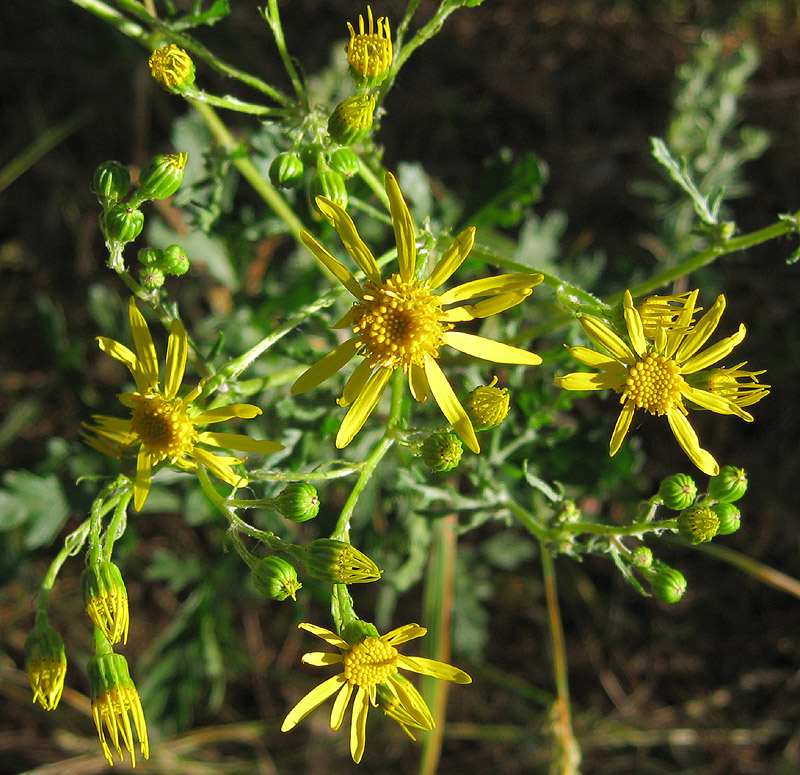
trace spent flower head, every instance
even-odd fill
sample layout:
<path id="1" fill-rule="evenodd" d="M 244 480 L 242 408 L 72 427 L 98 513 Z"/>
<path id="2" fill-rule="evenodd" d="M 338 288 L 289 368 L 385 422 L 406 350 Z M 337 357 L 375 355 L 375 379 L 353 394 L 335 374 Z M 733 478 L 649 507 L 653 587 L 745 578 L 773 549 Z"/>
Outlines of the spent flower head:
<path id="1" fill-rule="evenodd" d="M 148 495 L 153 467 L 163 462 L 189 472 L 200 464 L 232 486 L 245 486 L 249 480 L 232 469 L 244 459 L 211 450 L 230 449 L 244 452 L 271 453 L 284 448 L 280 443 L 266 440 L 255 440 L 246 435 L 199 430 L 202 426 L 237 418 L 250 419 L 261 414 L 261 410 L 252 404 L 234 403 L 205 410 L 197 404 L 203 389 L 203 381 L 180 399 L 178 395 L 184 377 L 188 348 L 186 332 L 179 319 L 171 322 L 162 389 L 156 350 L 145 320 L 132 297 L 129 306 L 129 317 L 136 352 L 121 343 L 106 337 L 97 337 L 100 349 L 126 365 L 134 378 L 137 390 L 117 396 L 130 413 L 129 419 L 93 415 L 94 424 L 84 424 L 84 436 L 88 443 L 106 454 L 120 458 L 129 450 L 136 450 L 137 458 L 134 482 L 134 506 L 138 511 L 142 508 Z"/>
<path id="2" fill-rule="evenodd" d="M 339 405 L 349 407 L 336 438 L 336 447 L 343 448 L 352 441 L 378 403 L 395 369 L 406 373 L 412 397 L 424 403 L 430 392 L 450 424 L 473 452 L 481 451 L 471 421 L 438 363 L 441 348 L 446 345 L 463 353 L 498 363 L 538 365 L 542 359 L 534 353 L 470 333 L 453 331 L 457 323 L 485 318 L 520 304 L 544 278 L 538 273 L 505 274 L 467 282 L 444 292 L 436 293 L 466 259 L 476 239 L 474 226 L 460 233 L 426 277 L 418 276 L 415 226 L 394 176 L 387 172 L 386 185 L 397 247 L 399 271 L 384 279 L 374 257 L 344 209 L 324 197 L 317 197 L 317 207 L 333 224 L 348 252 L 366 277 L 361 282 L 308 232 L 301 232 L 301 240 L 356 299 L 351 309 L 334 327 L 349 328 L 353 335 L 305 372 L 291 387 L 294 394 L 305 392 L 329 378 L 357 356 L 362 359 L 345 384 Z"/>
<path id="3" fill-rule="evenodd" d="M 380 707 L 409 733 L 408 728 L 432 729 L 435 725 L 430 712 L 418 692 L 397 672 L 401 669 L 461 684 L 468 684 L 472 680 L 464 671 L 442 662 L 420 657 L 404 656 L 397 651 L 397 645 L 425 635 L 428 630 L 416 624 L 409 624 L 395 629 L 381 636 L 370 625 L 358 629 L 359 635 L 346 640 L 333 632 L 312 624 L 302 622 L 299 626 L 339 649 L 341 653 L 309 652 L 302 657 L 304 663 L 316 666 L 342 664 L 342 672 L 329 678 L 306 694 L 286 716 L 281 728 L 286 733 L 329 698 L 336 695 L 330 718 L 330 728 L 337 731 L 342 725 L 347 707 L 354 695 L 350 734 L 350 749 L 353 760 L 358 763 L 361 759 L 365 748 L 367 715 L 370 705 Z"/>
<path id="4" fill-rule="evenodd" d="M 630 427 L 635 411 L 640 408 L 653 415 L 666 416 L 675 437 L 686 454 L 699 469 L 712 476 L 718 473 L 719 467 L 713 456 L 701 447 L 696 433 L 689 422 L 686 403 L 721 414 L 733 414 L 749 422 L 754 417 L 742 409 L 740 402 L 709 388 L 707 369 L 729 354 L 745 338 L 746 330 L 742 323 L 736 333 L 701 351 L 702 347 L 716 330 L 726 305 L 725 297 L 721 294 L 709 311 L 697 322 L 693 323 L 698 293 L 697 289 L 684 298 L 681 311 L 654 324 L 652 336 L 647 336 L 642 315 L 634 305 L 630 291 L 625 292 L 623 313 L 628 336 L 626 341 L 595 316 L 584 316 L 579 320 L 587 335 L 605 349 L 600 351 L 584 347 L 568 347 L 570 354 L 582 364 L 597 369 L 597 372 L 577 372 L 556 378 L 556 383 L 566 390 L 593 390 L 612 389 L 619 393 L 622 409 L 611 437 L 610 455 L 616 454 Z"/>
<path id="5" fill-rule="evenodd" d="M 111 644 L 121 641 L 126 644 L 129 627 L 129 608 L 127 591 L 120 571 L 117 565 L 111 562 L 99 562 L 89 565 L 83 572 L 81 578 L 82 595 L 87 614 Z"/>

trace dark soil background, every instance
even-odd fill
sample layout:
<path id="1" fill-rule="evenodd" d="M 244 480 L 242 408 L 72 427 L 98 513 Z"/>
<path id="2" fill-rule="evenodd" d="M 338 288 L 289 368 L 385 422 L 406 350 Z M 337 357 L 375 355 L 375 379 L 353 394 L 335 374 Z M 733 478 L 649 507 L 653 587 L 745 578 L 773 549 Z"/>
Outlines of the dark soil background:
<path id="1" fill-rule="evenodd" d="M 480 177 L 482 161 L 501 147 L 538 153 L 549 164 L 550 178 L 537 212 L 560 208 L 570 215 L 565 244 L 600 247 L 622 267 L 653 263 L 642 237 L 655 230 L 651 203 L 631 192 L 631 181 L 659 177 L 648 151 L 648 137 L 664 133 L 677 67 L 706 29 L 720 30 L 731 48 L 753 39 L 761 49 L 762 63 L 742 104 L 743 120 L 769 131 L 773 142 L 763 158 L 745 168 L 752 193 L 732 206 L 741 230 L 759 228 L 800 207 L 800 16 L 795 2 L 596 0 L 487 0 L 481 7 L 454 14 L 438 37 L 411 57 L 389 99 L 380 136 L 388 166 L 415 159 L 456 192 L 467 193 Z M 58 122 L 75 120 L 69 135 L 0 194 L 0 424 L 15 412 L 25 421 L 1 434 L 0 470 L 33 467 L 46 456 L 48 439 L 58 435 L 72 442 L 88 412 L 81 396 L 93 389 L 85 367 L 96 330 L 86 311 L 89 284 L 109 281 L 90 182 L 95 165 L 111 157 L 138 165 L 168 147 L 169 127 L 184 105 L 151 84 L 143 50 L 67 0 L 5 0 L 0 15 L 0 166 L 5 164 Z M 800 602 L 702 554 L 678 550 L 673 557 L 691 583 L 684 600 L 670 607 L 638 598 L 605 563 L 558 561 L 577 733 L 583 747 L 585 775 L 688 773 L 695 775 L 789 775 L 800 771 Z M 799 269 L 784 264 L 797 242 L 785 238 L 742 256 L 723 258 L 713 271 L 730 304 L 722 328 L 746 322 L 749 332 L 741 357 L 765 369 L 774 392 L 757 407 L 755 424 L 707 423 L 707 447 L 741 461 L 752 483 L 743 505 L 744 527 L 725 544 L 793 576 L 798 566 L 797 492 L 800 416 L 797 399 Z M 498 574 L 491 608 L 493 639 L 472 688 L 455 695 L 439 772 L 547 773 L 547 717 L 526 687 L 552 688 L 541 587 L 535 566 L 528 575 Z M 218 715 L 198 710 L 192 729 L 173 739 L 154 739 L 154 759 L 136 766 L 140 772 L 235 773 L 356 772 L 343 749 L 346 734 L 304 753 L 305 735 L 283 736 L 277 730 L 287 704 L 278 679 L 303 653 L 286 614 L 242 609 L 242 655 L 254 665 L 247 681 L 230 688 Z M 52 554 L 41 551 L 23 567 L 3 571 L 0 599 L 0 773 L 90 773 L 106 771 L 89 713 L 86 678 L 71 670 L 61 707 L 50 715 L 30 703 L 21 648 L 33 620 L 34 593 Z M 281 3 L 289 46 L 312 72 L 327 62 L 331 45 L 364 7 L 348 0 L 293 0 Z M 198 33 L 226 58 L 283 86 L 283 75 L 254 3 L 232 0 L 234 15 L 214 29 Z M 360 772 L 414 773 L 417 750 L 375 724 Z M 136 653 L 167 624 L 177 604 L 168 591 L 139 588 L 134 572 L 129 583 L 130 597 L 149 607 L 147 630 L 136 626 L 126 652 L 135 672 Z M 186 545 L 213 564 L 216 550 L 178 522 L 167 538 L 151 516 L 140 531 L 177 548 Z M 76 575 L 61 588 L 54 615 L 63 633 L 81 615 Z M 387 0 L 375 12 L 399 19 L 404 3 Z M 51 345 L 53 319 L 63 322 L 64 347 Z M 77 634 L 67 653 L 88 648 Z M 433 3 L 423 1 L 420 13 L 425 19 Z"/>

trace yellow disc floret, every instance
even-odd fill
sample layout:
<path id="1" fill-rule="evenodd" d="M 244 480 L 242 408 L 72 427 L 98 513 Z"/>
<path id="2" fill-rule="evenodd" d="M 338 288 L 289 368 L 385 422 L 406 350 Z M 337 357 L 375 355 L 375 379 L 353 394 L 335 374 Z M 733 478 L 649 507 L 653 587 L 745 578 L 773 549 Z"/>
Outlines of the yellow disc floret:
<path id="1" fill-rule="evenodd" d="M 654 415 L 665 415 L 675 401 L 681 403 L 681 389 L 684 384 L 684 379 L 681 375 L 679 366 L 674 360 L 650 351 L 630 368 L 622 393 L 621 403 L 632 399 L 637 408 L 642 408 Z"/>
<path id="2" fill-rule="evenodd" d="M 401 367 L 405 373 L 411 365 L 423 366 L 425 357 L 438 357 L 443 333 L 454 326 L 441 322 L 442 307 L 438 297 L 432 294 L 425 283 L 414 278 L 407 282 L 397 273 L 379 286 L 366 282 L 363 300 L 355 303 L 353 332 L 358 335 L 359 352 L 373 364 L 393 369 Z"/>
<path id="3" fill-rule="evenodd" d="M 343 661 L 345 678 L 350 684 L 364 688 L 374 686 L 385 682 L 398 671 L 397 664 L 398 652 L 396 648 L 378 637 L 368 636 L 361 642 L 352 647 L 344 656 Z"/>
<path id="4" fill-rule="evenodd" d="M 197 440 L 197 435 L 193 423 L 184 410 L 183 402 L 167 399 L 155 391 L 149 390 L 146 395 L 133 394 L 132 399 L 134 409 L 131 421 L 131 430 L 138 436 L 142 443 L 151 453 L 155 462 L 165 459 L 173 461 L 191 453 Z"/>

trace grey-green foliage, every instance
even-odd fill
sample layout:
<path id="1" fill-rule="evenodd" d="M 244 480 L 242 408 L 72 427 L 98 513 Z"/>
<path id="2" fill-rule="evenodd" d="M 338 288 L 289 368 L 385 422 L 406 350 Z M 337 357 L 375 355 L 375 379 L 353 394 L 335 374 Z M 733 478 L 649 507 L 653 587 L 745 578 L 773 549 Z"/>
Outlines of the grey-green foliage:
<path id="1" fill-rule="evenodd" d="M 664 139 L 654 137 L 652 152 L 673 184 L 636 184 L 637 190 L 656 199 L 662 222 L 661 232 L 651 246 L 658 257 L 673 262 L 703 248 L 705 237 L 699 237 L 695 230 L 701 225 L 714 236 L 719 236 L 718 222 L 728 216 L 724 202 L 743 196 L 749 190 L 742 169 L 744 164 L 761 156 L 769 144 L 767 131 L 741 123 L 739 103 L 760 60 L 755 43 L 746 42 L 733 51 L 726 50 L 723 37 L 708 31 L 694 50 L 691 59 L 677 68 L 678 89 Z"/>

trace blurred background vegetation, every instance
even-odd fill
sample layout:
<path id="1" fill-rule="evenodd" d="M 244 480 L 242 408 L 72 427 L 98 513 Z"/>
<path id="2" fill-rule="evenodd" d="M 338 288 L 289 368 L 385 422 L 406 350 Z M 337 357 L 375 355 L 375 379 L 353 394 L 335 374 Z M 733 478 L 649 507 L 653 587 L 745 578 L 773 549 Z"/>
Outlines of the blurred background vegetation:
<path id="1" fill-rule="evenodd" d="M 385 147 L 385 163 L 418 162 L 447 190 L 467 201 L 487 174 L 486 162 L 506 149 L 516 158 L 532 151 L 547 163 L 550 177 L 534 210 L 538 222 L 527 244 L 559 272 L 594 273 L 593 292 L 608 296 L 693 248 L 678 201 L 649 155 L 650 135 L 701 140 L 695 148 L 677 148 L 703 166 L 703 135 L 682 128 L 707 92 L 739 100 L 723 144 L 735 150 L 728 215 L 746 232 L 800 207 L 800 12 L 788 1 L 485 0 L 482 6 L 455 14 L 436 38 L 411 57 L 389 97 L 377 141 Z M 54 552 L 51 543 L 80 521 L 90 497 L 74 483 L 76 474 L 97 465 L 78 437 L 79 423 L 112 398 L 120 377 L 96 351 L 96 334 L 117 335 L 123 289 L 107 269 L 90 182 L 94 166 L 108 158 L 142 166 L 152 154 L 172 150 L 173 125 L 186 106 L 151 83 L 143 50 L 67 0 L 9 1 L 0 13 L 0 468 L 6 490 L 0 502 L 0 773 L 90 773 L 107 771 L 91 720 L 80 656 L 90 650 L 90 628 L 72 625 L 82 618 L 78 561 L 62 573 L 51 615 L 64 636 L 71 666 L 61 707 L 48 715 L 31 702 L 21 655 L 41 578 Z M 685 546 L 670 556 L 690 581 L 685 599 L 672 607 L 639 598 L 605 561 L 558 561 L 576 727 L 588 774 L 788 775 L 800 770 L 799 602 Z M 153 757 L 139 771 L 185 773 L 330 773 L 349 769 L 345 737 L 324 735 L 325 713 L 314 719 L 315 746 L 305 747 L 306 734 L 278 732 L 289 701 L 284 688 L 308 685 L 298 659 L 308 645 L 297 632 L 292 608 L 258 601 L 240 561 L 220 551 L 224 531 L 200 500 L 165 501 L 138 519 L 124 564 L 133 615 L 127 654 L 149 713 Z M 720 291 L 729 297 L 721 332 L 745 321 L 749 336 L 738 351 L 774 385 L 752 425 L 701 418 L 700 434 L 707 447 L 748 470 L 751 485 L 743 505 L 744 527 L 725 544 L 792 574 L 799 550 L 796 499 L 800 427 L 795 378 L 800 349 L 797 269 L 785 264 L 798 245 L 788 239 L 725 258 L 687 280 L 709 302 Z M 553 691 L 538 565 L 523 555 L 506 567 L 485 548 L 496 532 L 488 525 L 463 551 L 485 555 L 460 581 L 482 605 L 467 613 L 489 637 L 467 665 L 476 683 L 451 707 L 439 773 L 491 770 L 499 775 L 548 771 L 547 704 Z M 344 0 L 293 0 L 281 4 L 288 45 L 311 75 L 329 64 L 363 6 Z M 196 35 L 230 61 L 284 87 L 283 71 L 254 3 L 234 1 L 230 18 Z M 210 270 L 194 272 L 190 308 L 195 319 L 261 303 L 261 268 L 233 299 Z M 361 773 L 416 772 L 417 751 L 394 725 L 372 724 Z M 645 496 L 681 464 L 668 434 L 650 423 L 641 437 L 648 461 L 636 478 Z M 608 492 L 589 493 L 582 507 L 613 516 L 615 504 Z M 589 423 L 610 410 L 600 399 L 575 406 Z M 405 8 L 403 0 L 387 0 L 372 7 L 394 21 Z M 729 84 L 712 83 L 726 61 L 743 67 Z M 700 42 L 716 33 L 704 66 L 692 57 Z M 604 443 L 594 443 L 588 467 L 606 467 Z M 242 184 L 235 196 L 244 209 L 258 204 Z M 410 622 L 418 616 L 417 594 L 406 603 Z"/>

